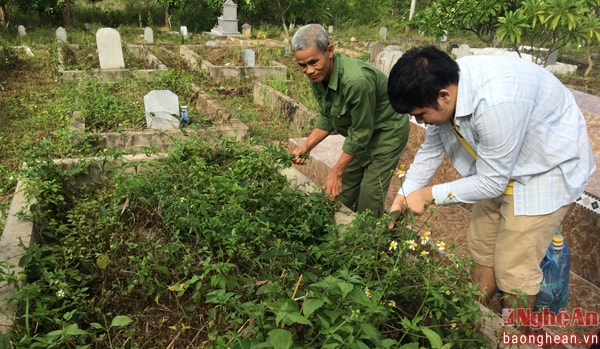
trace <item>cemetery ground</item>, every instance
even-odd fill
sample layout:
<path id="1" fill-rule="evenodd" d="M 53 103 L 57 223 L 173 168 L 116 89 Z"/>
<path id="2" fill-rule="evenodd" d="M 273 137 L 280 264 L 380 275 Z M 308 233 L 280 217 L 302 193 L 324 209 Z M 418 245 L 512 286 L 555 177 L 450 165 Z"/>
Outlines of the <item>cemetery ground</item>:
<path id="1" fill-rule="evenodd" d="M 252 104 L 252 81 L 214 83 L 204 71 L 191 72 L 177 55 L 178 39 L 158 36 L 168 50 L 151 49 L 169 69 L 146 80 L 129 78 L 107 84 L 93 79 L 60 81 L 57 75 L 56 45 L 51 30 L 43 36 L 30 39 L 34 57 L 20 54 L 12 65 L 0 71 L 0 129 L 2 209 L 5 213 L 18 179 L 28 177 L 38 201 L 31 217 L 42 229 L 41 244 L 26 256 L 28 282 L 19 289 L 17 329 L 1 340 L 5 345 L 10 340 L 14 348 L 142 348 L 255 347 L 274 348 L 303 347 L 427 347 L 486 348 L 490 346 L 478 329 L 481 315 L 467 269 L 470 265 L 447 246 L 424 233 L 425 227 L 413 231 L 408 220 L 392 233 L 386 229 L 386 224 L 361 216 L 341 235 L 329 224 L 334 207 L 320 193 L 306 194 L 290 187 L 278 170 L 289 165 L 288 139 L 297 136 L 280 116 Z M 134 130 L 144 128 L 143 97 L 150 90 L 169 89 L 186 101 L 193 99 L 192 83 L 215 98 L 251 129 L 246 142 L 234 142 L 224 139 L 212 145 L 198 139 L 176 145 L 165 160 L 152 162 L 147 171 L 124 176 L 107 171 L 102 180 L 78 188 L 72 185 L 84 169 L 59 169 L 51 159 L 97 156 L 107 162 L 119 157 L 120 151 L 99 149 L 84 138 L 75 141 L 71 132 L 74 110 L 82 111 L 87 132 Z M 278 50 L 257 48 L 258 56 L 270 56 L 288 66 L 288 82 L 266 81 L 311 104 L 307 80 L 297 71 L 294 59 Z M 234 64 L 239 58 L 236 51 L 216 49 L 209 52 L 199 48 L 200 53 L 216 61 Z M 569 85 L 600 91 L 597 71 L 591 79 L 564 77 Z M 73 51 L 72 66 L 95 66 L 94 51 Z M 190 110 L 190 129 L 202 129 L 211 123 L 199 110 Z M 137 42 L 139 32 L 123 35 L 124 42 Z M 15 283 L 17 276 L 5 273 L 3 277 Z"/>

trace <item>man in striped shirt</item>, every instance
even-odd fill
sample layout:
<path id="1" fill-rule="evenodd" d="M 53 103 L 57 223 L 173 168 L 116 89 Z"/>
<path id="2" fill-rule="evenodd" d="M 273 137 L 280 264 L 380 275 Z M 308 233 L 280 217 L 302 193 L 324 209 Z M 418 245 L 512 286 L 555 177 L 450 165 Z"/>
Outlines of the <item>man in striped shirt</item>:
<path id="1" fill-rule="evenodd" d="M 521 291 L 527 295 L 527 304 L 519 305 L 533 307 L 542 279 L 539 265 L 570 204 L 580 196 L 595 166 L 584 118 L 569 90 L 549 71 L 527 60 L 506 56 L 468 56 L 455 61 L 449 55 L 433 46 L 410 49 L 399 59 L 389 74 L 388 95 L 395 111 L 413 115 L 418 122 L 427 124 L 425 140 L 411 165 L 391 208 L 392 212 L 412 211 L 417 214 L 423 213 L 426 204 L 447 205 L 461 203 L 474 203 L 467 239 L 469 249 L 477 265 L 473 274 L 474 280 L 479 283 L 484 305 L 490 301 L 497 287 L 509 296 Z M 447 154 L 462 179 L 431 186 L 430 181 Z M 504 306 L 513 307 L 511 297 L 505 297 Z"/>

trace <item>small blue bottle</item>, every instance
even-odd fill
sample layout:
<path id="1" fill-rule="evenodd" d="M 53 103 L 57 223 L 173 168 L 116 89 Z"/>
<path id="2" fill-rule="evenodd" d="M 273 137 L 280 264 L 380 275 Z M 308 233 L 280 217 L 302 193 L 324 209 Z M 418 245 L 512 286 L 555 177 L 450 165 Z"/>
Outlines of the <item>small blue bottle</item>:
<path id="1" fill-rule="evenodd" d="M 557 230 L 551 244 L 547 250 L 546 254 L 540 265 L 543 273 L 543 279 L 538 293 L 536 299 L 535 310 L 540 310 L 547 307 L 551 312 L 558 313 L 561 308 L 565 308 L 568 302 L 569 292 L 570 260 L 570 250 L 561 232 Z"/>
<path id="2" fill-rule="evenodd" d="M 180 113 L 181 118 L 180 120 L 181 126 L 186 126 L 189 122 L 187 111 L 187 106 L 181 106 L 180 109 L 181 110 Z"/>

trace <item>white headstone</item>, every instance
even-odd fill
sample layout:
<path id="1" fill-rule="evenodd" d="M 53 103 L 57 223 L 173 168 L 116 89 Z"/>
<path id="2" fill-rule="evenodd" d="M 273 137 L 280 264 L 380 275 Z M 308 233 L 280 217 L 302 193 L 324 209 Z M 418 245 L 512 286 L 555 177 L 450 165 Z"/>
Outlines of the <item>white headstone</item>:
<path id="1" fill-rule="evenodd" d="M 252 28 L 250 24 L 246 23 L 245 22 L 242 26 L 242 36 L 245 38 L 251 38 L 252 34 L 251 28 Z"/>
<path id="2" fill-rule="evenodd" d="M 399 46 L 388 46 L 379 54 L 376 60 L 376 67 L 382 71 L 388 77 L 392 68 L 398 60 L 404 53 L 403 49 Z"/>
<path id="3" fill-rule="evenodd" d="M 230 20 L 237 20 L 237 5 L 231 0 L 226 0 L 222 7 L 222 11 L 223 19 Z"/>
<path id="4" fill-rule="evenodd" d="M 65 28 L 63 27 L 58 27 L 56 30 L 56 37 L 59 42 L 67 42 L 67 33 Z"/>
<path id="5" fill-rule="evenodd" d="M 375 62 L 379 54 L 383 51 L 384 47 L 385 46 L 381 43 L 377 42 L 378 43 L 371 43 L 369 44 L 370 58 L 370 62 Z"/>
<path id="6" fill-rule="evenodd" d="M 151 129 L 164 130 L 176 129 L 179 128 L 180 121 L 179 114 L 179 99 L 176 94 L 168 90 L 153 90 L 144 96 L 145 115 L 146 115 L 147 128 Z"/>
<path id="7" fill-rule="evenodd" d="M 153 30 L 151 27 L 145 27 L 144 30 L 144 39 L 145 43 L 149 44 L 153 44 L 154 43 L 154 39 Z"/>
<path id="8" fill-rule="evenodd" d="M 256 66 L 255 65 L 255 52 L 251 49 L 245 49 L 243 50 L 245 66 L 252 67 Z"/>
<path id="9" fill-rule="evenodd" d="M 333 33 L 334 29 L 333 25 L 329 25 L 328 28 L 328 33 L 331 34 Z"/>
<path id="10" fill-rule="evenodd" d="M 25 36 L 26 34 L 26 30 L 25 26 L 21 25 L 20 25 L 17 27 L 18 31 L 18 36 Z"/>
<path id="11" fill-rule="evenodd" d="M 183 38 L 187 38 L 188 36 L 188 31 L 187 26 L 180 26 L 180 32 Z"/>
<path id="12" fill-rule="evenodd" d="M 387 39 L 387 27 L 381 27 L 379 31 L 379 36 L 381 39 L 381 40 L 385 42 Z"/>
<path id="13" fill-rule="evenodd" d="M 553 65 L 556 64 L 557 60 L 558 50 L 554 50 L 550 52 L 546 58 L 544 64 L 545 66 L 549 65 Z"/>
<path id="14" fill-rule="evenodd" d="M 217 23 L 210 33 L 221 36 L 239 35 L 238 27 L 237 12 L 237 5 L 231 0 L 226 0 L 222 7 L 222 16 L 217 17 Z"/>
<path id="15" fill-rule="evenodd" d="M 458 48 L 457 50 L 456 57 L 457 59 L 462 57 L 470 55 L 470 49 L 469 45 L 465 44 L 461 44 Z"/>
<path id="16" fill-rule="evenodd" d="M 100 64 L 100 69 L 122 69 L 125 67 L 121 42 L 121 38 L 119 33 L 116 29 L 110 28 L 102 28 L 97 31 L 96 36 L 97 45 Z"/>

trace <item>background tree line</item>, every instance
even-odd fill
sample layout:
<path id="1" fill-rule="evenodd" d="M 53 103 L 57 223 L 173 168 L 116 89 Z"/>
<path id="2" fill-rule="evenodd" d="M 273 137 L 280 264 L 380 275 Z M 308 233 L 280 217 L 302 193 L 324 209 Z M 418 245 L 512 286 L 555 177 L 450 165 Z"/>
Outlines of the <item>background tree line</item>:
<path id="1" fill-rule="evenodd" d="M 600 0 L 329 0 L 237 0 L 239 23 L 279 25 L 287 38 L 289 25 L 316 22 L 326 25 L 384 25 L 394 29 L 403 28 L 414 28 L 437 39 L 460 32 L 472 32 L 486 45 L 512 47 L 517 50 L 524 45 L 532 47 L 535 60 L 568 46 L 585 47 L 588 66 L 584 75 L 589 75 L 600 38 Z M 19 24 L 44 24 L 68 26 L 86 22 L 99 22 L 106 26 L 116 27 L 123 24 L 137 23 L 141 26 L 173 26 L 186 25 L 191 32 L 208 31 L 215 25 L 225 0 L 0 0 L 0 24 L 5 28 Z M 414 16 L 410 6 L 414 6 Z"/>
<path id="2" fill-rule="evenodd" d="M 193 31 L 203 31 L 210 30 L 216 22 L 216 17 L 220 14 L 224 0 L 0 0 L 0 20 L 4 27 L 21 24 L 15 21 L 25 18 L 32 20 L 30 16 L 35 13 L 37 24 L 62 25 L 66 26 L 80 22 L 91 21 L 113 26 L 136 23 L 141 19 L 144 25 L 154 25 L 167 26 L 185 23 L 187 27 Z M 366 24 L 379 23 L 393 18 L 397 21 L 406 19 L 411 0 L 334 0 L 330 1 L 314 0 L 233 0 L 238 6 L 238 20 L 242 23 L 264 23 L 278 25 L 294 23 L 319 22 L 329 24 L 343 23 Z"/>

